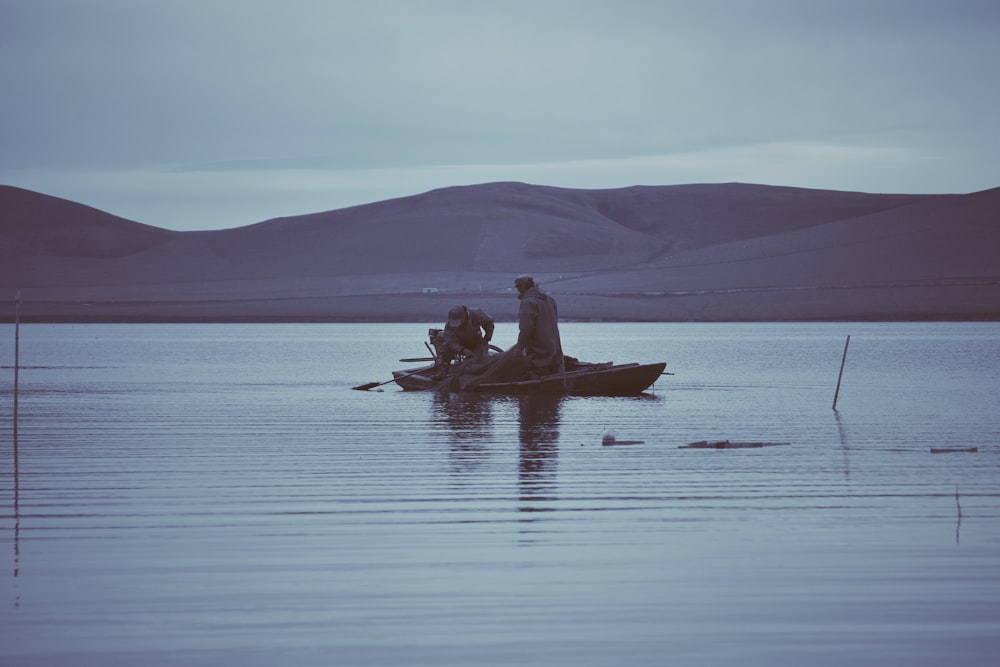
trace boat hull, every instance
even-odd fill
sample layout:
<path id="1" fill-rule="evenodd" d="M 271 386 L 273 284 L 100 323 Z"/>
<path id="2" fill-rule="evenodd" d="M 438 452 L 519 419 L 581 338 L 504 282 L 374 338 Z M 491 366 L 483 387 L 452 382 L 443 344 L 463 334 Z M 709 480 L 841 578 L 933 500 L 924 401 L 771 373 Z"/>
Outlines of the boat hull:
<path id="1" fill-rule="evenodd" d="M 642 394 L 664 373 L 665 361 L 648 364 L 599 365 L 595 367 L 547 376 L 541 378 L 516 382 L 484 383 L 465 389 L 467 393 L 488 394 L 552 394 L 586 396 L 629 396 Z M 441 383 L 430 376 L 432 368 L 393 371 L 395 382 L 405 391 L 426 391 L 438 389 Z"/>

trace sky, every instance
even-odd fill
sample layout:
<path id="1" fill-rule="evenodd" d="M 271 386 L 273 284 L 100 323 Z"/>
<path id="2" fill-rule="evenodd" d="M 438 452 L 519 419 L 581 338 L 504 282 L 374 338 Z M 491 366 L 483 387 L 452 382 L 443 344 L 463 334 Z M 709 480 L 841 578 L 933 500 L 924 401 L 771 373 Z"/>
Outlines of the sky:
<path id="1" fill-rule="evenodd" d="M 0 183 L 70 199 L 137 222 L 178 230 L 230 228 L 274 218 L 337 209 L 459 185 L 506 180 L 573 188 L 737 182 L 868 192 L 965 193 L 1000 186 L 1000 1 L 983 0 L 0 0 Z"/>

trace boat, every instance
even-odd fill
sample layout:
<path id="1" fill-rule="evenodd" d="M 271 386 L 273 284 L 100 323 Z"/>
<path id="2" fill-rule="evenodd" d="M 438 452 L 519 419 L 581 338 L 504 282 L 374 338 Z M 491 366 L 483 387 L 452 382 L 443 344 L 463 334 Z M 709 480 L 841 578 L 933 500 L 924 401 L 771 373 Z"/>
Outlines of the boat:
<path id="1" fill-rule="evenodd" d="M 463 392 L 483 394 L 556 394 L 578 396 L 634 396 L 645 393 L 665 371 L 666 362 L 614 364 L 610 362 L 602 363 L 578 362 L 572 370 L 525 380 L 471 384 L 459 390 Z M 437 379 L 433 376 L 436 366 L 430 365 L 413 369 L 393 371 L 394 382 L 405 391 L 424 391 L 451 390 L 457 386 L 451 379 Z"/>

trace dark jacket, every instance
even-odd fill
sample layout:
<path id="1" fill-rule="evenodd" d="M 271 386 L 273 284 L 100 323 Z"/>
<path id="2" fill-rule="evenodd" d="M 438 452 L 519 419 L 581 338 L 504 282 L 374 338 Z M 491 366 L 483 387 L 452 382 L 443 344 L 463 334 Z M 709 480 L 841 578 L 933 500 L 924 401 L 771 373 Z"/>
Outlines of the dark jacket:
<path id="1" fill-rule="evenodd" d="M 453 327 L 449 324 L 445 326 L 445 331 L 455 337 L 461 346 L 472 351 L 479 351 L 476 349 L 487 345 L 492 338 L 495 327 L 494 318 L 481 309 L 475 308 L 465 308 L 467 315 L 465 322 L 460 327 Z"/>
<path id="2" fill-rule="evenodd" d="M 543 373 L 561 371 L 563 367 L 563 355 L 558 325 L 557 305 L 555 299 L 544 292 L 536 285 L 519 296 L 519 333 L 517 347 L 524 350 L 532 370 Z"/>

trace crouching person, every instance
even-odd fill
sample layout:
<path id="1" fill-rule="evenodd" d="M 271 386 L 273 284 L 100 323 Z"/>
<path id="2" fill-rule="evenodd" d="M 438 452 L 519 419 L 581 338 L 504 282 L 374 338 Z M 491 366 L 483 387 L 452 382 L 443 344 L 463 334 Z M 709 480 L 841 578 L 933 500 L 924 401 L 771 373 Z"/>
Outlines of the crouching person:
<path id="1" fill-rule="evenodd" d="M 487 357 L 495 326 L 494 318 L 481 309 L 458 305 L 450 309 L 444 330 L 432 330 L 432 342 L 437 353 L 439 367 L 438 372 L 443 378 L 454 360 L 462 358 L 467 361 L 481 362 Z"/>

